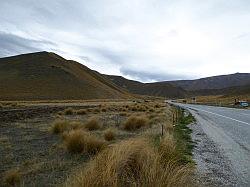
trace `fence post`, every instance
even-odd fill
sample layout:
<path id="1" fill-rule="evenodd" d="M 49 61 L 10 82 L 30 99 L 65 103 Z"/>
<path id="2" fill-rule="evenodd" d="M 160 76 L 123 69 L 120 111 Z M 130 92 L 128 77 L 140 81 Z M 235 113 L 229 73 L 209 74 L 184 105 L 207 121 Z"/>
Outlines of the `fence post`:
<path id="1" fill-rule="evenodd" d="M 164 135 L 164 131 L 163 124 L 161 126 L 161 135 L 163 136 Z"/>

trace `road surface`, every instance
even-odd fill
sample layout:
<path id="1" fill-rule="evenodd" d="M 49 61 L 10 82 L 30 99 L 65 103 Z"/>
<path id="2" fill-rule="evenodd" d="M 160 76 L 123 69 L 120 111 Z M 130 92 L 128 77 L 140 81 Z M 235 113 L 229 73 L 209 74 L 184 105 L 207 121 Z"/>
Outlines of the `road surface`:
<path id="1" fill-rule="evenodd" d="M 250 186 L 250 110 L 238 109 L 200 105 L 183 104 L 175 103 L 174 104 L 187 109 L 193 114 L 197 121 L 197 126 L 191 127 L 194 129 L 193 136 L 194 139 L 198 140 L 197 147 L 194 151 L 194 156 L 197 163 L 198 170 L 206 173 L 213 178 L 208 180 L 217 180 L 214 184 L 225 186 Z"/>

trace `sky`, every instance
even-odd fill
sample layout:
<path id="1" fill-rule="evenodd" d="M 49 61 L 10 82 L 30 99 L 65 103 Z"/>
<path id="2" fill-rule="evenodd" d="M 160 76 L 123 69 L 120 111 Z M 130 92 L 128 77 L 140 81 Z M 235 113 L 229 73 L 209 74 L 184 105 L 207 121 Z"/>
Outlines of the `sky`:
<path id="1" fill-rule="evenodd" d="M 119 75 L 144 82 L 149 82 L 182 79 L 192 79 L 216 75 L 240 72 L 250 73 L 250 0 L 244 0 L 34 0 L 0 0 L 0 57 L 10 56 L 25 53 L 44 51 L 54 52 L 66 58 L 75 60 L 101 73 Z"/>

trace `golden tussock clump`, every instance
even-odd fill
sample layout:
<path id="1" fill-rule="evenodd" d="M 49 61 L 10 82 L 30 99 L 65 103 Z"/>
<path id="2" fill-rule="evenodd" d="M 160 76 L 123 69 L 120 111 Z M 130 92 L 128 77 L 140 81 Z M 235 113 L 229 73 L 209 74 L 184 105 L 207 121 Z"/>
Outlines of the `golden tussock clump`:
<path id="1" fill-rule="evenodd" d="M 148 125 L 149 121 L 147 117 L 143 116 L 138 117 L 134 116 L 130 116 L 132 117 L 129 117 L 125 123 L 123 124 L 123 128 L 126 130 L 130 131 L 139 129 Z"/>
<path id="2" fill-rule="evenodd" d="M 169 161 L 173 162 L 177 164 L 178 164 L 179 160 L 180 160 L 181 154 L 176 148 L 176 142 L 174 140 L 173 136 L 170 134 L 168 133 L 161 139 L 160 144 L 158 149 L 161 159 L 162 161 L 163 159 L 163 163 L 167 163 Z"/>
<path id="3" fill-rule="evenodd" d="M 55 120 L 52 125 L 51 129 L 52 133 L 56 134 L 60 134 L 66 131 L 68 131 L 74 129 L 82 128 L 83 126 L 81 122 L 79 122 L 75 121 L 71 122 L 65 120 L 57 119 L 59 120 Z"/>
<path id="4" fill-rule="evenodd" d="M 87 187 L 94 186 L 112 186 L 116 187 L 121 186 L 164 186 L 168 187 L 177 186 L 185 187 L 192 186 L 191 181 L 191 169 L 188 165 L 179 166 L 170 160 L 166 162 L 162 158 L 159 152 L 155 149 L 152 146 L 145 137 L 123 141 L 104 150 L 96 157 L 85 167 L 81 169 L 71 176 L 66 182 L 65 187 L 74 187 L 83 186 Z M 165 164 L 161 163 L 165 162 Z"/>
<path id="5" fill-rule="evenodd" d="M 69 122 L 64 120 L 58 120 L 54 121 L 52 125 L 51 130 L 54 134 L 59 134 L 63 132 L 68 128 Z"/>
<path id="6" fill-rule="evenodd" d="M 94 111 L 94 113 L 100 113 L 101 110 L 99 108 L 95 108 Z"/>
<path id="7" fill-rule="evenodd" d="M 76 111 L 77 115 L 83 115 L 87 114 L 87 111 L 85 109 L 81 109 Z"/>
<path id="8" fill-rule="evenodd" d="M 19 184 L 21 180 L 21 174 L 19 170 L 17 169 L 12 169 L 10 170 L 6 172 L 5 172 L 4 176 L 4 180 L 7 185 L 11 186 L 15 186 Z"/>
<path id="9" fill-rule="evenodd" d="M 74 114 L 74 110 L 72 108 L 68 108 L 64 110 L 64 114 L 67 115 L 73 115 Z"/>
<path id="10" fill-rule="evenodd" d="M 64 140 L 65 145 L 68 151 L 72 153 L 85 153 L 94 154 L 98 152 L 104 148 L 105 146 L 105 142 L 99 139 L 95 136 L 90 134 L 90 133 L 83 130 L 79 130 L 73 130 L 69 132 L 65 135 Z"/>
<path id="11" fill-rule="evenodd" d="M 123 116 L 127 116 L 129 114 L 126 112 L 122 112 L 118 115 Z"/>
<path id="12" fill-rule="evenodd" d="M 110 128 L 106 130 L 105 129 L 104 136 L 105 140 L 110 141 L 114 140 L 116 135 L 115 132 L 115 130 L 111 128 Z"/>
<path id="13" fill-rule="evenodd" d="M 107 109 L 106 108 L 102 108 L 101 111 L 102 112 L 107 112 Z"/>
<path id="14" fill-rule="evenodd" d="M 85 128 L 90 131 L 97 130 L 101 128 L 101 127 L 97 118 L 93 117 L 89 119 L 84 125 Z"/>

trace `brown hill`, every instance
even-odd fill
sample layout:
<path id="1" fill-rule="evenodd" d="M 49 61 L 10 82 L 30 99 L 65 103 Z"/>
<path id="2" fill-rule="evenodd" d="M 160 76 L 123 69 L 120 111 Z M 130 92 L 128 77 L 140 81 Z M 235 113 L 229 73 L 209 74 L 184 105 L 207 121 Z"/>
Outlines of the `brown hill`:
<path id="1" fill-rule="evenodd" d="M 185 97 L 188 93 L 183 89 L 174 85 L 172 85 L 169 83 L 164 82 L 146 83 L 142 83 L 137 81 L 131 80 L 129 80 L 121 76 L 107 75 L 106 75 L 111 81 L 120 87 L 121 87 L 127 90 L 132 93 L 137 94 L 144 95 L 157 96 L 169 98 L 180 98 Z"/>
<path id="2" fill-rule="evenodd" d="M 43 52 L 39 52 L 37 53 L 27 54 L 4 58 L 0 58 L 0 100 L 49 100 L 54 99 L 58 100 L 62 99 L 66 100 L 77 99 L 110 99 L 127 98 L 131 96 L 125 91 L 119 88 L 106 78 L 97 72 L 91 70 L 78 62 L 67 60 L 53 53 Z"/>
<path id="3" fill-rule="evenodd" d="M 215 95 L 219 95 L 232 96 L 245 95 L 249 95 L 250 97 L 250 84 L 248 85 L 240 86 L 236 86 L 220 89 L 206 89 L 202 90 L 190 91 L 189 94 L 193 96 L 198 96 Z"/>

